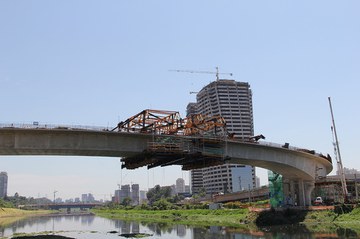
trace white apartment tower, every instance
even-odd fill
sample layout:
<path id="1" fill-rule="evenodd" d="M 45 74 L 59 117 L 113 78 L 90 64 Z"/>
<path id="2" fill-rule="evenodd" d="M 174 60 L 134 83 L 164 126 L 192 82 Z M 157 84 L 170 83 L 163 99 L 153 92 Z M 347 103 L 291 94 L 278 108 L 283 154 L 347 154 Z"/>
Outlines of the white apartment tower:
<path id="1" fill-rule="evenodd" d="M 243 82 L 238 82 L 234 80 L 216 80 L 201 89 L 197 96 L 197 100 L 196 105 L 190 103 L 187 108 L 187 115 L 194 113 L 210 115 L 221 115 L 226 121 L 227 132 L 234 134 L 234 138 L 245 139 L 254 135 L 253 118 L 252 95 L 249 83 Z M 192 192 L 196 193 L 199 187 L 204 187 L 208 193 L 225 192 L 232 192 L 255 187 L 255 168 L 249 166 L 229 164 L 191 171 L 191 178 Z M 245 185 L 239 185 L 239 182 L 252 182 Z M 237 186 L 233 188 L 233 178 L 236 182 Z M 238 174 L 241 172 L 242 176 L 237 175 L 234 178 L 233 174 Z M 198 181 L 201 177 L 202 182 Z"/>
<path id="2" fill-rule="evenodd" d="M 179 177 L 176 181 L 176 193 L 184 193 L 185 191 L 185 183 L 184 179 L 180 178 Z"/>

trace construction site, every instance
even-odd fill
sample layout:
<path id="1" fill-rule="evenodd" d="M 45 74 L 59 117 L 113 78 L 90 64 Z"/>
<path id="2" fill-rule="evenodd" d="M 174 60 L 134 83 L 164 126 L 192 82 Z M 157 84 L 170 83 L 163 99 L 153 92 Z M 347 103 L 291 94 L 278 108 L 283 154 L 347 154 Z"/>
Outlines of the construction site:
<path id="1" fill-rule="evenodd" d="M 182 170 L 189 170 L 222 164 L 226 161 L 226 157 L 224 153 L 226 139 L 235 136 L 227 133 L 225 120 L 219 116 L 210 116 L 199 114 L 194 114 L 186 118 L 181 118 L 180 114 L 176 111 L 156 110 L 147 109 L 119 123 L 112 131 L 135 133 L 150 134 L 154 137 L 151 142 L 148 142 L 147 149 L 143 152 L 135 156 L 120 159 L 122 163 L 122 168 L 133 169 L 147 165 L 149 169 L 157 166 L 182 165 Z M 176 137 L 178 136 L 188 136 L 186 137 Z"/>

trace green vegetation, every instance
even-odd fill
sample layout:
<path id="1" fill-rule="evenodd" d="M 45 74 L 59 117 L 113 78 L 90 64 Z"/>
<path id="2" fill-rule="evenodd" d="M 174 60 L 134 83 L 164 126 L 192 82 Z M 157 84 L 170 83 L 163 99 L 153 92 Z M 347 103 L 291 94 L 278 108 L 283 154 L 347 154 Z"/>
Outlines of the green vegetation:
<path id="1" fill-rule="evenodd" d="M 0 198 L 0 208 L 16 208 L 20 206 L 20 205 L 39 204 L 44 204 L 51 203 L 51 200 L 50 200 L 46 198 L 38 198 L 36 199 L 32 197 L 27 198 L 23 196 L 21 196 L 17 193 L 15 193 L 14 196 L 8 196 L 4 198 L 5 199 Z"/>
<path id="2" fill-rule="evenodd" d="M 214 225 L 225 226 L 238 227 L 247 220 L 246 217 L 248 213 L 248 209 L 231 209 L 217 210 L 200 209 L 160 210 L 148 210 L 134 209 L 130 210 L 124 209 L 97 209 L 93 210 L 97 215 L 113 219 L 134 220 L 148 222 L 162 222 L 176 224 L 196 225 L 203 226 Z"/>
<path id="3" fill-rule="evenodd" d="M 0 208 L 12 208 L 14 207 L 13 203 L 12 203 L 9 201 L 5 201 L 4 199 L 0 198 Z"/>
<path id="4" fill-rule="evenodd" d="M 48 210 L 23 210 L 12 208 L 0 208 L 0 219 L 10 217 L 21 217 L 31 215 L 37 215 L 48 214 L 51 212 Z"/>
<path id="5" fill-rule="evenodd" d="M 209 210 L 207 204 L 199 204 L 195 205 L 187 204 L 180 207 L 172 204 L 163 199 L 154 202 L 152 206 L 144 204 L 136 207 L 103 208 L 94 210 L 97 215 L 113 219 L 130 220 L 140 221 L 146 223 L 155 222 L 169 225 L 174 224 L 181 224 L 197 226 L 209 226 L 214 225 L 221 226 L 225 226 L 244 229 L 249 227 L 254 229 L 279 225 L 283 226 L 287 224 L 298 225 L 302 225 L 309 231 L 320 233 L 331 232 L 343 235 L 350 233 L 360 235 L 360 207 L 353 208 L 347 205 L 341 205 L 334 210 L 310 211 L 300 210 L 294 209 L 264 210 L 260 212 L 251 212 L 250 207 L 262 208 L 268 205 L 268 201 L 259 202 L 255 205 L 246 204 L 238 202 L 227 203 L 223 205 L 223 209 L 213 210 Z"/>

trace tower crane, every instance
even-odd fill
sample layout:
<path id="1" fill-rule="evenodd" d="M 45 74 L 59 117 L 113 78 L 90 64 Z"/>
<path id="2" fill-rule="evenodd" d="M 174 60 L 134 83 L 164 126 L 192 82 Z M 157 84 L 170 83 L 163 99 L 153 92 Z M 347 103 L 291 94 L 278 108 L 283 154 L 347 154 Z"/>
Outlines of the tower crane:
<path id="1" fill-rule="evenodd" d="M 347 199 L 348 192 L 345 175 L 344 171 L 341 157 L 339 144 L 337 135 L 336 130 L 334 117 L 332 107 L 331 100 L 329 96 L 328 98 L 330 109 L 332 120 L 332 127 L 331 127 L 333 138 L 334 152 L 337 163 L 337 165 L 340 176 L 342 186 L 342 190 L 345 202 Z"/>
<path id="2" fill-rule="evenodd" d="M 179 72 L 195 73 L 208 74 L 214 74 L 216 75 L 216 79 L 217 81 L 219 80 L 219 76 L 220 74 L 224 75 L 228 75 L 232 76 L 234 74 L 232 73 L 227 73 L 219 72 L 219 67 L 216 67 L 216 72 L 208 71 L 203 71 L 187 70 L 170 70 L 168 71 Z"/>

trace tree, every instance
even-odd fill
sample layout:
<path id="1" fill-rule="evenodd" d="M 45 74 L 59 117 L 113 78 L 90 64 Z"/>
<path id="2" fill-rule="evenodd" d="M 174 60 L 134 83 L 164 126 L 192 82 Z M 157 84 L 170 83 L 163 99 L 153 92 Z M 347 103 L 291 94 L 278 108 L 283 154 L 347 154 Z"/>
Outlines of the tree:
<path id="1" fill-rule="evenodd" d="M 123 199 L 121 203 L 123 206 L 129 206 L 130 205 L 132 200 L 130 199 L 132 198 L 127 197 Z"/>
<path id="2" fill-rule="evenodd" d="M 156 186 L 148 191 L 147 195 L 148 201 L 152 204 L 156 201 L 163 198 L 166 199 L 171 197 L 171 187 L 169 186 L 161 187 L 158 185 L 156 185 Z"/>

